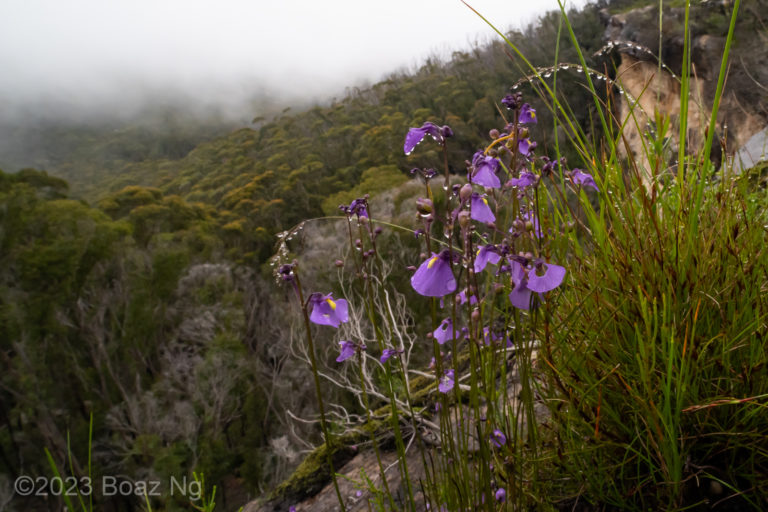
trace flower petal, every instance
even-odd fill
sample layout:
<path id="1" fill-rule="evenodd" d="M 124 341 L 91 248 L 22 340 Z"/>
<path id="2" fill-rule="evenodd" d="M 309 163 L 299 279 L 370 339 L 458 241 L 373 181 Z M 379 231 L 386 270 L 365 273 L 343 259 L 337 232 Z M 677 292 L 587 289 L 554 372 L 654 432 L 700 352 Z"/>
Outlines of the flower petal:
<path id="1" fill-rule="evenodd" d="M 446 258 L 450 257 L 446 252 L 444 257 L 443 253 L 437 255 L 433 253 L 432 257 L 423 262 L 411 278 L 411 283 L 414 289 L 421 295 L 435 297 L 441 297 L 450 293 L 456 290 L 457 284 L 449 263 Z"/>
<path id="2" fill-rule="evenodd" d="M 539 293 L 545 293 L 558 287 L 563 281 L 566 271 L 564 267 L 552 264 L 542 263 L 545 271 L 540 277 L 533 268 L 528 274 L 528 281 L 527 286 L 529 290 Z"/>

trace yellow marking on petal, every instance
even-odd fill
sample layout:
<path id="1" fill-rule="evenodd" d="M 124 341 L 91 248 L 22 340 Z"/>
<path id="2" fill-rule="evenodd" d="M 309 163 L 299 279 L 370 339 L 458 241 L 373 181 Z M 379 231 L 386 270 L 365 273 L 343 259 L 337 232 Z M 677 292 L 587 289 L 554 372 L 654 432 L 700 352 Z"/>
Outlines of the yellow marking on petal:
<path id="1" fill-rule="evenodd" d="M 430 269 L 431 269 L 438 259 L 438 256 L 434 256 L 429 260 L 427 268 Z"/>
<path id="2" fill-rule="evenodd" d="M 532 110 L 531 109 L 530 114 L 531 118 L 534 119 L 536 118 L 536 112 Z"/>
<path id="3" fill-rule="evenodd" d="M 476 257 L 479 257 L 480 254 L 482 249 L 478 249 L 476 255 Z"/>
<path id="4" fill-rule="evenodd" d="M 486 206 L 488 206 L 488 202 L 486 198 L 482 198 L 483 201 Z"/>
<path id="5" fill-rule="evenodd" d="M 334 311 L 336 308 L 336 303 L 331 299 L 330 298 L 326 299 L 327 302 L 331 307 Z"/>

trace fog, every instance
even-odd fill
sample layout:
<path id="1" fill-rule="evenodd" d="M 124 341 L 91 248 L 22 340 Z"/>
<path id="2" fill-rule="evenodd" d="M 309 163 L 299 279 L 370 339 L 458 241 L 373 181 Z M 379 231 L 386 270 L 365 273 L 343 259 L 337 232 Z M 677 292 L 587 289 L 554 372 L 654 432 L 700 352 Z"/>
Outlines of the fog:
<path id="1" fill-rule="evenodd" d="M 2 0 L 0 6 L 0 115 L 5 119 L 44 117 L 79 122 L 94 116 L 114 118 L 133 116 L 152 103 L 205 112 L 217 110 L 244 120 L 289 105 L 321 103 L 334 96 L 342 96 L 345 87 L 373 83 L 392 71 L 415 69 L 428 55 L 449 57 L 452 51 L 496 38 L 491 28 L 459 0 L 292 0 L 64 0 Z M 471 0 L 472 6 L 503 30 L 524 26 L 545 10 L 558 8 L 556 0 Z M 584 0 L 571 1 L 568 6 L 583 5 Z"/>

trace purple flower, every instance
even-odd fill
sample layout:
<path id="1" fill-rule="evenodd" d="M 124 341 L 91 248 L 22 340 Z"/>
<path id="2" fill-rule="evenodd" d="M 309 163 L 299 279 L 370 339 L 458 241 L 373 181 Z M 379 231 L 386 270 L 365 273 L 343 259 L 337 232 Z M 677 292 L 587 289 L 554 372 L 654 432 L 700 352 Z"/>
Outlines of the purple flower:
<path id="1" fill-rule="evenodd" d="M 531 108 L 529 104 L 526 103 L 521 106 L 518 121 L 521 124 L 536 124 L 537 122 L 536 113 L 535 109 Z"/>
<path id="2" fill-rule="evenodd" d="M 435 297 L 441 297 L 453 292 L 457 289 L 457 284 L 449 263 L 451 256 L 447 249 L 438 254 L 433 253 L 431 257 L 422 263 L 411 278 L 411 283 L 414 289 L 421 295 Z"/>
<path id="3" fill-rule="evenodd" d="M 562 284 L 566 271 L 564 267 L 557 265 L 545 263 L 543 260 L 539 259 L 531 266 L 524 267 L 521 263 L 515 260 L 511 262 L 512 266 L 511 277 L 515 286 L 509 295 L 509 299 L 512 305 L 518 309 L 529 310 L 530 306 L 531 293 L 536 292 L 541 294 L 553 290 Z"/>
<path id="4" fill-rule="evenodd" d="M 436 341 L 441 345 L 450 340 L 457 339 L 459 335 L 459 333 L 454 327 L 452 335 L 451 332 L 453 326 L 451 318 L 445 318 L 441 323 L 433 332 L 433 336 Z"/>
<path id="5" fill-rule="evenodd" d="M 380 362 L 383 364 L 384 363 L 393 356 L 395 355 L 402 354 L 404 351 L 401 349 L 386 348 L 388 349 L 384 349 L 380 358 Z"/>
<path id="6" fill-rule="evenodd" d="M 309 303 L 312 304 L 312 311 L 310 317 L 310 321 L 317 324 L 330 326 L 338 328 L 340 324 L 348 321 L 348 305 L 347 301 L 343 299 L 333 300 L 332 294 L 324 295 L 317 293 L 313 293 L 309 298 Z"/>
<path id="7" fill-rule="evenodd" d="M 528 138 L 524 138 L 519 141 L 518 146 L 518 151 L 521 155 L 525 156 L 529 156 L 537 145 L 537 143 L 532 141 Z"/>
<path id="8" fill-rule="evenodd" d="M 474 269 L 475 273 L 482 272 L 488 263 L 496 264 L 500 261 L 501 257 L 498 253 L 498 249 L 493 245 L 489 244 L 480 248 L 477 252 L 474 264 Z"/>
<path id="9" fill-rule="evenodd" d="M 522 95 L 519 91 L 513 94 L 509 94 L 502 98 L 501 103 L 505 105 L 509 109 L 513 109 L 517 108 L 522 100 Z"/>
<path id="10" fill-rule="evenodd" d="M 495 497 L 496 501 L 502 503 L 506 501 L 506 492 L 504 488 L 500 488 L 495 492 Z"/>
<path id="11" fill-rule="evenodd" d="M 501 184 L 496 172 L 499 167 L 499 162 L 494 158 L 486 155 L 481 151 L 477 151 L 473 157 L 472 166 L 475 168 L 470 177 L 470 182 L 489 188 L 500 188 Z"/>
<path id="12" fill-rule="evenodd" d="M 545 263 L 543 260 L 539 260 L 534 263 L 533 267 L 528 273 L 528 281 L 527 288 L 538 293 L 544 293 L 552 290 L 558 287 L 563 282 L 566 271 L 564 267 L 557 265 Z"/>
<path id="13" fill-rule="evenodd" d="M 507 440 L 506 437 L 502 431 L 498 429 L 494 429 L 490 436 L 490 439 L 492 443 L 496 448 L 500 448 L 501 446 L 505 445 Z"/>
<path id="14" fill-rule="evenodd" d="M 296 512 L 296 510 L 295 506 L 291 506 L 289 509 L 289 512 Z"/>
<path id="15" fill-rule="evenodd" d="M 538 175 L 526 170 L 521 172 L 519 178 L 512 178 L 508 180 L 507 185 L 517 187 L 522 191 L 538 182 Z"/>
<path id="16" fill-rule="evenodd" d="M 441 378 L 439 383 L 438 388 L 441 393 L 447 393 L 453 389 L 455 383 L 454 378 L 454 369 L 450 369 L 445 372 L 443 377 Z"/>
<path id="17" fill-rule="evenodd" d="M 418 144 L 423 140 L 426 135 L 430 135 L 438 144 L 443 145 L 445 144 L 445 138 L 453 136 L 452 130 L 447 126 L 439 127 L 433 123 L 429 122 L 425 122 L 420 128 L 410 128 L 406 136 L 404 146 L 404 154 L 409 155 Z"/>
<path id="18" fill-rule="evenodd" d="M 599 191 L 599 190 L 593 177 L 588 173 L 584 172 L 576 168 L 571 171 L 570 176 L 571 180 L 574 184 L 579 185 L 583 187 L 591 187 L 595 189 L 593 190 Z"/>
<path id="19" fill-rule="evenodd" d="M 344 211 L 349 215 L 356 214 L 358 218 L 363 217 L 368 218 L 368 215 L 366 207 L 366 199 L 354 199 L 350 204 Z"/>
<path id="20" fill-rule="evenodd" d="M 471 199 L 471 218 L 479 222 L 489 223 L 494 222 L 496 218 L 488 204 L 486 197 L 477 193 L 473 193 Z"/>
<path id="21" fill-rule="evenodd" d="M 343 340 L 339 342 L 340 348 L 340 355 L 336 358 L 336 362 L 342 362 L 348 359 L 354 355 L 358 346 L 354 342 L 350 341 Z"/>

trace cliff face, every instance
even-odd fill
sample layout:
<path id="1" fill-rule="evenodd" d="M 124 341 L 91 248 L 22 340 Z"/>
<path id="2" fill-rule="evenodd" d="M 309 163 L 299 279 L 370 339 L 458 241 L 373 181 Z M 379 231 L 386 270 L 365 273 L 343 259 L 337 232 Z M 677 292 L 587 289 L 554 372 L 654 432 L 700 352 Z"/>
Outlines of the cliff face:
<path id="1" fill-rule="evenodd" d="M 618 112 L 622 121 L 629 119 L 624 132 L 627 143 L 621 150 L 632 153 L 638 163 L 646 184 L 663 170 L 676 167 L 676 157 L 679 145 L 680 79 L 684 54 L 684 8 L 663 8 L 660 21 L 658 5 L 650 5 L 623 13 L 610 15 L 607 10 L 603 11 L 606 28 L 604 38 L 616 65 L 616 79 L 627 94 L 620 97 Z M 717 118 L 716 139 L 712 154 L 715 165 L 721 165 L 723 155 L 731 162 L 733 155 L 754 135 L 766 126 L 768 115 L 768 46 L 766 25 L 768 0 L 742 2 L 730 55 L 727 79 Z M 707 2 L 691 7 L 690 20 L 692 73 L 688 106 L 687 150 L 689 154 L 697 152 L 706 138 L 731 12 L 723 3 Z M 656 113 L 670 118 L 668 160 L 663 168 L 657 163 L 650 163 L 643 150 L 643 142 L 656 128 Z"/>

